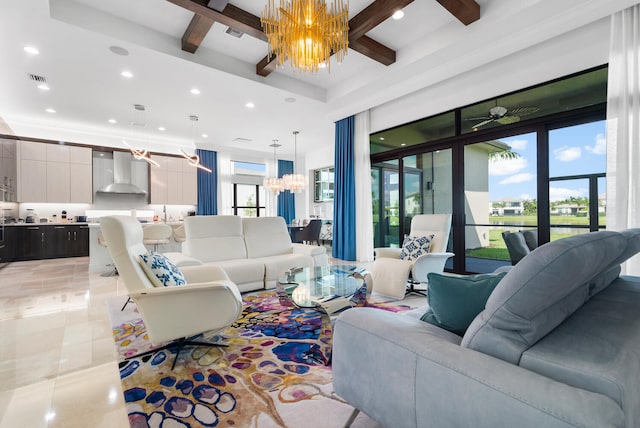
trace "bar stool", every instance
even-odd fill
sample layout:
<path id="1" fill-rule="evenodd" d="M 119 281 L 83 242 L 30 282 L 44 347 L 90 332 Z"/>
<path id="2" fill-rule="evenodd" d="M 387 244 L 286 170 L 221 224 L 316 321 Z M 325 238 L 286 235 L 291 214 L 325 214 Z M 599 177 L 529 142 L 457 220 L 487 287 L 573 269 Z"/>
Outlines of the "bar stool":
<path id="1" fill-rule="evenodd" d="M 143 228 L 143 243 L 146 245 L 154 245 L 154 252 L 158 252 L 158 245 L 168 244 L 173 234 L 173 230 L 170 225 L 164 224 L 151 224 Z"/>
<path id="2" fill-rule="evenodd" d="M 186 237 L 184 225 L 180 225 L 173 230 L 173 237 L 176 242 L 179 243 L 186 241 Z"/>

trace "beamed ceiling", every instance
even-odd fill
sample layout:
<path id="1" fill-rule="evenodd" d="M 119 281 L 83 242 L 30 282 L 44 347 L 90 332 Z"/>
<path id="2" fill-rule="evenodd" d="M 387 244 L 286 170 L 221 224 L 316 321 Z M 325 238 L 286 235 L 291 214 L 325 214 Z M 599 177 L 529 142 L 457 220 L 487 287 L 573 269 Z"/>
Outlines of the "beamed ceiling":
<path id="1" fill-rule="evenodd" d="M 524 58 L 542 46 L 560 44 L 595 55 L 601 65 L 607 58 L 572 35 L 586 28 L 606 44 L 608 15 L 639 2 L 634 0 L 349 0 L 349 54 L 339 63 L 313 74 L 299 72 L 286 63 L 276 68 L 258 18 L 266 6 L 267 0 L 31 0 L 0 2 L 0 52 L 4 53 L 0 74 L 0 117 L 16 135 L 107 146 L 122 147 L 123 138 L 139 147 L 168 152 L 199 147 L 226 152 L 258 153 L 259 160 L 272 159 L 271 140 L 280 139 L 279 158 L 293 158 L 293 131 L 298 130 L 298 153 L 306 153 L 334 145 L 334 121 L 381 105 L 383 111 L 402 97 L 418 100 L 429 112 L 396 112 L 396 119 L 410 121 L 456 107 L 462 93 L 468 104 L 517 89 L 473 80 L 469 76 L 511 58 Z M 526 67 L 494 70 L 497 76 L 531 75 Z M 469 83 L 442 94 L 440 89 L 459 79 Z M 40 90 L 31 76 L 45 78 L 50 90 Z M 31 57 L 22 50 L 25 45 L 37 46 L 41 54 Z M 401 21 L 389 18 L 398 7 L 406 13 Z M 134 104 L 146 105 L 144 114 L 135 118 Z M 200 117 L 196 125 L 188 119 L 191 114 Z M 127 69 L 134 77 L 126 78 L 120 74 Z M 439 101 L 431 101 L 431 94 L 438 94 Z M 197 87 L 199 95 L 189 92 Z"/>
<path id="2" fill-rule="evenodd" d="M 261 25 L 260 18 L 224 0 L 166 0 L 195 13 L 182 37 L 182 50 L 191 53 L 195 53 L 214 23 L 218 22 L 233 29 L 263 41 L 268 40 Z M 395 11 L 403 9 L 415 0 L 375 0 L 359 13 L 349 20 L 349 48 L 360 53 L 365 56 L 386 66 L 396 63 L 396 51 L 365 35 L 370 31 L 391 17 Z M 436 0 L 463 24 L 468 25 L 480 18 L 480 5 L 473 0 Z M 256 64 L 256 74 L 266 77 L 275 70 L 277 63 L 275 55 L 267 55 Z"/>

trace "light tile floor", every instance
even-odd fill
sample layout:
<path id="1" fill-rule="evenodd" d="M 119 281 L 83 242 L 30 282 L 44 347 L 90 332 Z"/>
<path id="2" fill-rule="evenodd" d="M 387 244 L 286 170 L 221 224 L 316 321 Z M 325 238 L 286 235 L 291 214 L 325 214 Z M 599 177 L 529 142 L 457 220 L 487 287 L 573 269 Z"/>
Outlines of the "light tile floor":
<path id="1" fill-rule="evenodd" d="M 106 305 L 107 298 L 126 295 L 126 290 L 118 277 L 103 277 L 98 273 L 89 273 L 89 258 L 69 258 L 43 261 L 13 262 L 0 270 L 0 428 L 76 428 L 117 428 L 129 426 L 121 389 L 115 350 Z M 416 299 L 408 299 L 415 306 Z"/>

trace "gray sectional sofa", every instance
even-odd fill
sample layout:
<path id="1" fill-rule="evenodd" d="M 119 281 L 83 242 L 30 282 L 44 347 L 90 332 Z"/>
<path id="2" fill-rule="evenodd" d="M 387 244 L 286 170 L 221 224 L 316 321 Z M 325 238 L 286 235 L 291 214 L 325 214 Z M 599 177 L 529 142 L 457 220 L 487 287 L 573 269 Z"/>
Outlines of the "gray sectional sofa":
<path id="1" fill-rule="evenodd" d="M 640 427 L 640 277 L 620 276 L 620 264 L 640 250 L 640 228 L 622 232 L 604 231 L 570 237 L 540 246 L 524 258 L 505 275 L 487 301 L 485 309 L 474 320 L 462 337 L 410 316 L 368 308 L 355 308 L 342 313 L 335 324 L 333 359 L 334 386 L 337 394 L 385 427 L 476 427 L 536 427 Z"/>

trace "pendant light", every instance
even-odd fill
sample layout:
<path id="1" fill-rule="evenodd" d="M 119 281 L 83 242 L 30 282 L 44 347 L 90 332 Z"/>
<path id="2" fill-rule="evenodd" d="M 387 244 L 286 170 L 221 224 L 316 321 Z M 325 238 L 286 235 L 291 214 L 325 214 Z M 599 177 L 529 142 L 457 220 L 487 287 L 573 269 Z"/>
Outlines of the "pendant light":
<path id="1" fill-rule="evenodd" d="M 285 190 L 284 187 L 283 179 L 277 177 L 277 165 L 276 148 L 282 146 L 278 142 L 278 140 L 273 140 L 273 143 L 269 147 L 274 147 L 274 176 L 264 178 L 263 183 L 263 187 L 271 192 L 277 196 L 281 191 Z"/>
<path id="2" fill-rule="evenodd" d="M 297 136 L 299 133 L 299 131 L 293 131 L 294 139 L 294 174 L 287 174 L 282 177 L 284 184 L 285 189 L 289 191 L 294 194 L 303 192 L 306 186 L 306 178 L 301 174 L 296 174 L 297 164 Z"/>

